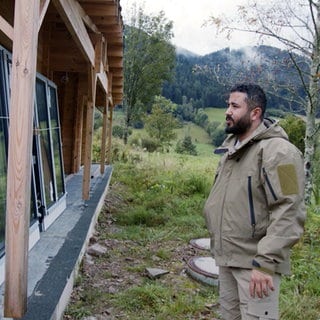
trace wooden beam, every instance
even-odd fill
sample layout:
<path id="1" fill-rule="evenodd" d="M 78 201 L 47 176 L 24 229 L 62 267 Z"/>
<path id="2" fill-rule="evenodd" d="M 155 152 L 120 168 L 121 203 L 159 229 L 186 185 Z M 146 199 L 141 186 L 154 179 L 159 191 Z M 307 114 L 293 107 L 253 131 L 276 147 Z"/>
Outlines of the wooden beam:
<path id="1" fill-rule="evenodd" d="M 83 127 L 84 109 L 87 105 L 87 87 L 88 77 L 84 77 L 81 73 L 79 76 L 78 82 L 77 101 L 77 105 L 75 117 L 74 128 L 73 133 L 74 131 L 74 140 L 73 149 L 72 172 L 75 173 L 79 171 L 81 166 L 82 145 L 82 141 Z"/>
<path id="2" fill-rule="evenodd" d="M 102 89 L 103 89 L 103 90 L 107 95 L 108 89 L 108 79 L 105 72 L 101 73 L 100 72 L 97 76 Z"/>
<path id="3" fill-rule="evenodd" d="M 89 78 L 88 85 L 88 100 L 86 122 L 86 135 L 85 146 L 84 165 L 83 182 L 83 186 L 82 195 L 84 200 L 88 200 L 90 197 L 90 185 L 91 175 L 92 153 L 92 145 L 94 126 L 94 113 L 96 93 L 96 87 L 97 77 L 94 68 L 90 66 L 89 75 L 88 73 Z"/>
<path id="4" fill-rule="evenodd" d="M 105 3 L 112 4 L 119 3 L 119 0 L 95 0 L 96 3 Z M 80 3 L 88 3 L 92 2 L 92 0 L 79 0 Z"/>
<path id="5" fill-rule="evenodd" d="M 111 163 L 112 140 L 112 131 L 113 111 L 113 104 L 112 91 L 113 75 L 114 74 L 110 73 L 108 75 L 108 108 L 109 112 L 108 121 L 108 128 L 107 135 L 108 139 L 107 146 L 107 156 L 106 163 L 109 164 Z"/>
<path id="6" fill-rule="evenodd" d="M 20 318 L 25 314 L 27 306 L 27 283 L 29 231 L 30 211 L 30 198 L 32 147 L 34 100 L 36 70 L 39 14 L 39 0 L 21 0 L 15 2 L 13 45 L 11 91 L 9 139 L 7 185 L 7 202 L 5 252 L 5 285 L 4 308 L 4 317 Z"/>
<path id="7" fill-rule="evenodd" d="M 80 49 L 84 55 L 85 58 L 93 67 L 95 62 L 95 51 L 82 19 L 83 12 L 79 4 L 74 0 L 52 0 L 63 21 L 64 21 L 70 33 Z"/>
<path id="8" fill-rule="evenodd" d="M 14 33 L 13 28 L 0 14 L 0 30 L 11 40 L 13 40 L 13 35 Z"/>
<path id="9" fill-rule="evenodd" d="M 123 68 L 123 58 L 121 57 L 109 57 L 108 62 L 109 62 L 109 66 L 112 68 Z"/>
<path id="10" fill-rule="evenodd" d="M 40 29 L 42 24 L 46 13 L 50 2 L 50 0 L 41 0 L 40 6 L 39 23 L 39 31 Z"/>
<path id="11" fill-rule="evenodd" d="M 106 73 L 107 72 L 109 71 L 108 58 L 108 53 L 107 42 L 106 39 L 103 43 L 102 52 L 102 59 L 103 69 Z"/>
<path id="12" fill-rule="evenodd" d="M 116 46 L 112 45 L 114 46 L 109 46 L 108 51 L 108 57 L 119 57 L 123 58 L 124 53 L 123 50 L 123 46 L 120 45 Z"/>
<path id="13" fill-rule="evenodd" d="M 103 174 L 104 174 L 105 169 L 106 157 L 106 144 L 107 134 L 108 116 L 109 102 L 106 94 L 106 105 L 104 109 L 103 116 L 102 134 L 101 141 L 101 150 L 100 169 L 100 173 Z"/>
<path id="14" fill-rule="evenodd" d="M 102 16 L 117 17 L 121 14 L 119 14 L 119 9 L 116 5 L 112 4 L 107 4 L 105 3 L 92 5 L 92 3 L 87 3 L 89 4 L 82 4 L 82 6 L 87 14 L 92 17 L 94 16 L 98 16 L 98 17 Z"/>
<path id="15" fill-rule="evenodd" d="M 95 71 L 98 73 L 100 73 L 103 59 L 103 44 L 105 40 L 102 34 L 100 34 L 95 36 L 96 40 L 95 38 Z"/>
<path id="16" fill-rule="evenodd" d="M 112 144 L 112 134 L 113 116 L 113 106 L 107 109 L 109 109 L 108 126 L 108 130 L 107 137 L 108 135 L 107 153 L 106 162 L 107 164 L 111 164 L 111 160 Z"/>

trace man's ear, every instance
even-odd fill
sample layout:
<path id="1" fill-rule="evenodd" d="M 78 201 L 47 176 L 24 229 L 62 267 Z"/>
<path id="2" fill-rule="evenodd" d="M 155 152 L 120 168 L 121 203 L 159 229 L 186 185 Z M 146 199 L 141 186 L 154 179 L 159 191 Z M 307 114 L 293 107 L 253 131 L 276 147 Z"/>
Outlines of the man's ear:
<path id="1" fill-rule="evenodd" d="M 261 118 L 262 111 L 260 107 L 255 107 L 251 112 L 251 114 L 252 120 L 256 120 Z"/>

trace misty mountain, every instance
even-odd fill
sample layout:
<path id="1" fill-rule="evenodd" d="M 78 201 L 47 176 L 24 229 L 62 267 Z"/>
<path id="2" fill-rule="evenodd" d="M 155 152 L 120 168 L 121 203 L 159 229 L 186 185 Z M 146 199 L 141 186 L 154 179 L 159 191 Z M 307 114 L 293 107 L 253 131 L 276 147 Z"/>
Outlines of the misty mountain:
<path id="1" fill-rule="evenodd" d="M 255 47 L 246 47 L 236 50 L 232 50 L 227 48 L 202 56 L 197 55 L 181 49 L 177 50 L 175 74 L 171 82 L 166 82 L 163 87 L 162 94 L 167 98 L 178 104 L 182 104 L 184 100 L 192 101 L 193 106 L 197 108 L 210 107 L 225 107 L 226 94 L 230 87 L 239 82 L 253 82 L 261 85 L 267 94 L 268 102 L 268 108 L 283 111 L 289 111 L 303 114 L 303 109 L 302 104 L 305 98 L 306 94 L 304 90 L 298 73 L 287 51 L 277 48 L 269 46 L 257 46 Z M 302 56 L 294 55 L 296 62 L 304 72 L 308 71 L 308 61 Z"/>
<path id="2" fill-rule="evenodd" d="M 175 47 L 176 51 L 177 56 L 178 55 L 182 55 L 186 57 L 199 57 L 201 56 L 189 50 L 179 47 Z"/>

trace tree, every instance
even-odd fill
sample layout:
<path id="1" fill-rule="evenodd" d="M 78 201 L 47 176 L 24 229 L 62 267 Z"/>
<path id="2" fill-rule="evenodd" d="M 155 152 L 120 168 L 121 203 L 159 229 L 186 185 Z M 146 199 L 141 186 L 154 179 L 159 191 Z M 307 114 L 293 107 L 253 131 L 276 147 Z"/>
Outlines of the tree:
<path id="1" fill-rule="evenodd" d="M 125 127 L 124 142 L 127 143 L 128 134 L 128 129 L 134 119 L 140 116 L 151 102 L 154 96 L 160 94 L 162 85 L 165 80 L 169 80 L 173 72 L 175 60 L 175 49 L 169 42 L 172 37 L 172 22 L 166 19 L 162 10 L 158 15 L 150 16 L 145 15 L 142 8 L 134 5 L 132 9 L 131 19 L 125 29 L 124 72 L 124 103 L 123 107 L 125 112 Z"/>
<path id="2" fill-rule="evenodd" d="M 150 137 L 156 140 L 159 146 L 163 148 L 169 146 L 170 146 L 172 140 L 176 139 L 176 134 L 174 131 L 178 126 L 178 122 L 172 115 L 171 111 L 174 105 L 168 100 L 162 97 L 157 97 L 155 104 L 153 104 L 152 109 L 152 113 L 145 117 L 145 128 Z"/>
<path id="3" fill-rule="evenodd" d="M 260 41 L 264 41 L 266 37 L 275 40 L 287 49 L 289 56 L 296 68 L 305 91 L 306 96 L 305 107 L 306 116 L 305 149 L 304 155 L 306 179 L 305 198 L 307 204 L 311 203 L 312 187 L 312 168 L 314 161 L 315 149 L 318 138 L 318 132 L 315 120 L 316 113 L 319 108 L 320 55 L 320 0 L 284 0 L 280 1 L 274 0 L 262 3 L 255 0 L 249 0 L 247 6 L 239 6 L 237 18 L 229 18 L 225 16 L 217 17 L 211 17 L 210 20 L 217 28 L 217 32 L 225 32 L 229 39 L 233 32 L 248 32 L 259 36 Z M 295 53 L 308 58 L 309 65 L 307 70 L 302 68 Z"/>
<path id="4" fill-rule="evenodd" d="M 186 135 L 183 139 L 178 141 L 176 145 L 175 151 L 180 154 L 187 154 L 196 156 L 197 155 L 196 144 L 195 146 L 192 142 L 191 136 Z"/>
<path id="5" fill-rule="evenodd" d="M 305 147 L 304 140 L 305 130 L 306 128 L 305 121 L 301 118 L 291 114 L 290 114 L 285 117 L 285 118 L 280 120 L 279 123 L 284 129 L 288 135 L 290 142 L 291 142 L 303 153 L 304 153 Z"/>

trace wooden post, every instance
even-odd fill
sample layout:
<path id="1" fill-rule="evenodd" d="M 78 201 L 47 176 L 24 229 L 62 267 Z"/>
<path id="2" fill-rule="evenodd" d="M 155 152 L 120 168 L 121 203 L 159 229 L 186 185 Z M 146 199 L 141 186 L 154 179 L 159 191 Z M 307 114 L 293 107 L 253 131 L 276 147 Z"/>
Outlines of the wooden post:
<path id="1" fill-rule="evenodd" d="M 84 163 L 83 186 L 82 194 L 84 200 L 88 200 L 90 197 L 89 193 L 90 189 L 91 168 L 92 156 L 92 145 L 94 126 L 93 127 L 94 117 L 94 113 L 96 94 L 96 83 L 97 79 L 95 69 L 90 65 L 89 75 L 88 88 L 88 102 L 87 106 L 86 127 L 86 133 L 85 148 Z"/>
<path id="2" fill-rule="evenodd" d="M 27 308 L 28 254 L 30 210 L 30 200 L 32 145 L 34 103 L 37 51 L 39 12 L 40 4 L 38 0 L 21 0 L 15 2 L 13 44 L 10 117 L 7 186 L 6 238 L 5 243 L 5 280 L 4 317 L 21 318 L 25 313 Z"/>
<path id="3" fill-rule="evenodd" d="M 109 164 L 111 163 L 112 142 L 112 131 L 113 111 L 113 106 L 114 108 L 112 97 L 112 87 L 113 75 L 110 71 L 108 74 L 108 95 L 107 93 L 108 99 L 108 115 L 109 113 L 108 120 L 108 136 L 107 155 L 106 163 Z"/>
<path id="4" fill-rule="evenodd" d="M 72 155 L 73 155 L 72 164 L 72 173 L 78 172 L 80 170 L 82 158 L 82 153 L 83 131 L 84 113 L 84 109 L 87 105 L 87 87 L 88 79 L 83 79 L 85 78 L 80 74 L 78 81 L 77 100 L 77 104 L 73 131 L 74 133 L 74 141 Z"/>
<path id="5" fill-rule="evenodd" d="M 101 156 L 100 169 L 100 173 L 103 174 L 105 170 L 106 156 L 106 144 L 107 132 L 108 114 L 108 103 L 109 101 L 107 95 L 106 97 L 106 105 L 104 109 L 103 116 L 102 139 L 101 137 Z"/>
<path id="6" fill-rule="evenodd" d="M 107 151 L 108 149 L 107 158 L 107 164 L 109 164 L 111 163 L 111 159 L 112 137 L 112 131 L 113 113 L 113 107 L 110 107 L 109 110 L 109 115 L 108 138 L 108 144 Z"/>

